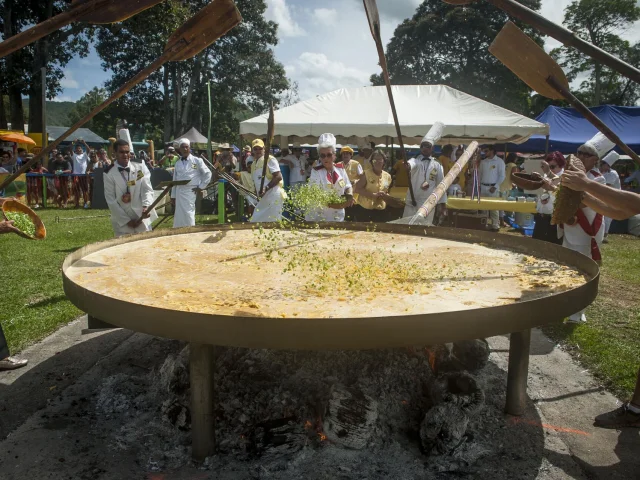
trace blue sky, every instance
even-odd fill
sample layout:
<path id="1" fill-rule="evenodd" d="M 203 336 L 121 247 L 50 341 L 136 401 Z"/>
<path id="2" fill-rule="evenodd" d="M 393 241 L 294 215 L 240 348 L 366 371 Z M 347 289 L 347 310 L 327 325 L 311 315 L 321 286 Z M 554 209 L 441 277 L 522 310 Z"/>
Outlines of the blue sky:
<path id="1" fill-rule="evenodd" d="M 361 0 L 266 0 L 268 6 L 267 17 L 279 23 L 279 43 L 275 49 L 276 56 L 285 66 L 289 78 L 298 82 L 301 99 L 305 99 L 340 88 L 368 85 L 370 75 L 379 71 L 376 49 L 369 29 Z M 68 65 L 65 71 L 66 76 L 62 84 L 64 91 L 55 99 L 61 101 L 75 101 L 93 87 L 102 85 L 110 75 L 102 70 L 98 56 L 93 52 L 85 59 L 75 58 Z M 383 42 L 386 46 L 397 25 L 414 13 L 421 0 L 377 0 L 381 18 Z M 562 22 L 564 9 L 572 0 L 542 0 L 542 15 L 558 23 Z M 632 41 L 640 41 L 640 22 L 622 35 Z M 547 50 L 560 45 L 554 39 L 547 39 Z"/>

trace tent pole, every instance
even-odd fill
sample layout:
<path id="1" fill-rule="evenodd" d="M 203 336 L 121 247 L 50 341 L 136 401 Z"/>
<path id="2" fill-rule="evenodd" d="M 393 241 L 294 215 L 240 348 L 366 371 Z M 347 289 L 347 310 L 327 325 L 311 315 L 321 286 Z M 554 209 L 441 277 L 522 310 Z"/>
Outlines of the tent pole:
<path id="1" fill-rule="evenodd" d="M 546 136 L 545 157 L 549 154 L 549 144 L 550 136 L 548 133 Z"/>

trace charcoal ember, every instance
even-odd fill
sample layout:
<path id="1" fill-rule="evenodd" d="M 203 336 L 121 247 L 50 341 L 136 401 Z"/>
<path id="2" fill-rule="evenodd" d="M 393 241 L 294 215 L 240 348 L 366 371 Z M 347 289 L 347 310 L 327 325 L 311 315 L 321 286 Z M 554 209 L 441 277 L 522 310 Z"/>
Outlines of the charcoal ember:
<path id="1" fill-rule="evenodd" d="M 307 440 L 307 435 L 299 420 L 294 417 L 271 420 L 257 424 L 249 436 L 249 450 L 256 455 L 277 458 L 294 454 L 300 450 L 305 444 Z"/>
<path id="2" fill-rule="evenodd" d="M 468 415 L 460 408 L 456 405 L 451 403 L 445 403 L 433 407 L 426 413 L 419 432 L 422 445 L 425 453 L 439 455 L 450 454 L 460 447 L 465 440 L 465 436 L 469 420 Z"/>
<path id="3" fill-rule="evenodd" d="M 158 373 L 159 379 L 158 385 L 166 392 L 177 395 L 183 395 L 189 388 L 189 346 L 186 346 L 178 355 L 169 354 L 160 368 Z"/>
<path id="4" fill-rule="evenodd" d="M 328 440 L 337 445 L 352 449 L 362 449 L 366 447 L 374 431 L 375 422 L 378 418 L 377 402 L 357 388 L 347 388 L 341 385 L 334 389 L 328 404 L 324 417 L 324 431 Z"/>
<path id="5" fill-rule="evenodd" d="M 189 430 L 191 420 L 189 407 L 179 400 L 174 397 L 164 401 L 161 407 L 161 411 L 164 419 L 179 429 L 184 431 Z"/>
<path id="6" fill-rule="evenodd" d="M 490 352 L 490 348 L 488 342 L 484 339 L 475 339 L 456 342 L 453 344 L 452 355 L 461 363 L 465 370 L 472 372 L 478 371 L 486 366 L 489 360 Z"/>
<path id="7" fill-rule="evenodd" d="M 472 415 L 476 414 L 484 404 L 485 398 L 483 389 L 479 386 L 477 381 L 473 376 L 466 372 L 450 372 L 439 377 L 432 383 L 430 391 L 432 401 L 434 405 L 445 404 L 449 404 L 454 405 L 462 411 Z"/>
<path id="8" fill-rule="evenodd" d="M 582 202 L 582 192 L 578 192 L 562 186 L 555 192 L 555 201 L 551 225 L 572 224 L 575 216 Z M 586 172 L 584 165 L 575 155 L 569 155 L 565 168 L 565 170 Z"/>

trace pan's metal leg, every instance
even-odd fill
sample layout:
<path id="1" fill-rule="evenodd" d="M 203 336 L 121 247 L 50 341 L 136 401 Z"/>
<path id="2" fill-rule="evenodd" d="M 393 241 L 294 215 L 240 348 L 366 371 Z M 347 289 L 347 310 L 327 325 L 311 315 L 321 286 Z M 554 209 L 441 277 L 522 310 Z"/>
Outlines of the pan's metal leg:
<path id="1" fill-rule="evenodd" d="M 192 455 L 194 460 L 202 461 L 207 457 L 213 455 L 215 450 L 215 428 L 214 405 L 214 346 L 191 342 L 190 347 L 190 370 L 191 404 L 192 446 Z"/>
<path id="2" fill-rule="evenodd" d="M 519 332 L 511 333 L 510 340 L 506 401 L 505 410 L 507 414 L 518 416 L 524 415 L 527 397 L 527 381 L 529 360 L 531 333 L 531 329 Z"/>

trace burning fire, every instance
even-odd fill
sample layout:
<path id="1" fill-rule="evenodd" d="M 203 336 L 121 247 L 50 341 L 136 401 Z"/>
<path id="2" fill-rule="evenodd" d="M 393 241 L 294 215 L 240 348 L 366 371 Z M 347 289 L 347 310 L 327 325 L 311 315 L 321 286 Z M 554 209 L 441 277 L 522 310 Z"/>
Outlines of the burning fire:
<path id="1" fill-rule="evenodd" d="M 318 432 L 318 436 L 319 436 L 321 442 L 323 442 L 327 439 L 326 435 L 322 432 Z"/>
<path id="2" fill-rule="evenodd" d="M 433 372 L 437 371 L 436 370 L 436 353 L 431 350 L 427 348 L 425 348 L 425 352 L 427 355 L 429 364 Z"/>
<path id="3" fill-rule="evenodd" d="M 312 423 L 308 420 L 307 420 L 304 425 L 305 430 L 307 430 L 311 428 L 312 427 Z"/>

